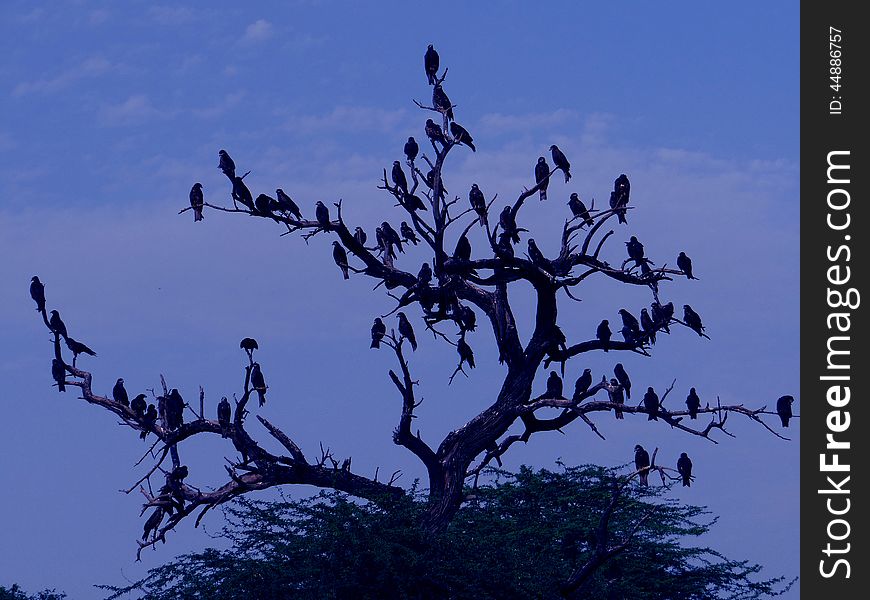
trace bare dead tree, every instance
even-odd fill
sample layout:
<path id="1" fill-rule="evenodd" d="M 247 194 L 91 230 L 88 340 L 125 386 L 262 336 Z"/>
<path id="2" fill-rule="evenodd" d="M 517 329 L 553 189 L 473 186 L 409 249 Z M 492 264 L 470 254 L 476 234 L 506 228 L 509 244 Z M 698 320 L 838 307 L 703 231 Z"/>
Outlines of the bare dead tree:
<path id="1" fill-rule="evenodd" d="M 463 207 L 459 196 L 449 197 L 444 182 L 446 161 L 468 134 L 452 135 L 447 107 L 414 101 L 423 110 L 441 114 L 440 135 L 428 126 L 429 147 L 415 159 L 406 162 L 412 180 L 402 185 L 390 181 L 385 168 L 380 187 L 432 255 L 431 267 L 400 268 L 389 237 L 381 230 L 373 246 L 358 238 L 343 216 L 341 199 L 334 203 L 334 214 L 323 204 L 316 220 L 305 220 L 285 201 L 258 194 L 256 201 L 233 169 L 220 165 L 232 183 L 232 206 L 204 203 L 204 208 L 254 217 L 276 224 L 284 235 L 297 233 L 306 238 L 335 236 L 335 259 L 351 275 L 373 278 L 394 302 L 391 313 L 419 304 L 424 325 L 438 339 L 457 346 L 460 357 L 454 375 L 473 365 L 470 343 L 478 314 L 487 318 L 504 368 L 504 378 L 475 418 L 451 431 L 436 445 L 425 442 L 419 429 L 411 430 L 418 401 L 402 334 L 384 333 L 383 344 L 394 352 L 399 369 L 388 373 L 400 396 L 400 417 L 392 439 L 416 456 L 427 470 L 429 507 L 420 525 L 428 536 L 443 531 L 461 506 L 468 487 L 493 460 L 498 461 L 517 442 L 529 442 L 534 433 L 563 430 L 578 418 L 603 438 L 592 416 L 613 412 L 651 416 L 646 407 L 615 402 L 611 396 L 619 387 L 606 377 L 573 398 L 532 396 L 533 383 L 540 368 L 559 362 L 564 376 L 566 363 L 590 352 L 612 351 L 651 356 L 655 334 L 676 325 L 690 326 L 670 313 L 656 319 L 651 329 L 628 330 L 623 340 L 583 339 L 570 343 L 557 324 L 560 291 L 570 300 L 579 284 L 595 276 L 649 289 L 654 303 L 659 304 L 660 285 L 686 274 L 665 264 L 653 269 L 648 258 L 613 265 L 600 257 L 606 242 L 615 232 L 604 225 L 635 208 L 626 202 L 564 222 L 558 256 L 548 258 L 531 251 L 526 258 L 513 248 L 528 231 L 516 224 L 527 201 L 545 187 L 559 167 L 550 170 L 543 179 L 524 190 L 493 219 L 494 195 L 481 210 Z M 161 541 L 182 520 L 198 511 L 196 523 L 212 508 L 247 492 L 300 483 L 339 491 L 376 503 L 389 503 L 406 494 L 396 483 L 398 470 L 384 483 L 352 472 L 350 458 L 339 461 L 330 449 L 321 447 L 319 458 L 309 458 L 290 436 L 258 413 L 257 420 L 287 452 L 278 454 L 265 450 L 248 429 L 249 399 L 260 391 L 252 380 L 255 347 L 249 348 L 240 395 L 235 401 L 232 421 L 224 423 L 206 418 L 202 394 L 194 420 L 171 426 L 162 407 L 156 420 L 149 420 L 130 407 L 93 392 L 92 374 L 64 360 L 60 333 L 52 326 L 42 306 L 43 321 L 53 333 L 54 360 L 61 373 L 55 379 L 60 390 L 67 386 L 79 388 L 83 400 L 114 413 L 125 427 L 156 438 L 146 455 L 156 460 L 152 469 L 125 493 L 139 488 L 146 498 L 143 511 L 153 509 L 139 550 Z M 179 444 L 197 435 L 223 436 L 242 457 L 225 465 L 228 480 L 205 492 L 180 478 Z M 785 440 L 762 419 L 777 412 L 738 404 L 700 407 L 696 412 L 711 419 L 704 427 L 687 424 L 688 410 L 665 410 L 663 403 L 674 384 L 665 393 L 654 424 L 717 442 L 713 433 L 732 434 L 725 428 L 729 414 L 740 414 Z M 520 337 L 508 293 L 513 284 L 530 283 L 535 293 L 534 328 L 527 340 Z M 488 248 L 476 258 L 448 250 L 478 225 L 484 229 Z M 167 481 L 156 493 L 151 490 L 151 480 L 159 471 Z M 164 381 L 157 405 L 163 407 L 171 393 Z M 517 421 L 525 428 L 520 434 L 507 434 Z M 445 327 L 455 328 L 459 340 L 441 330 Z M 602 547 L 602 557 L 614 551 L 609 547 Z M 561 411 L 555 416 L 541 416 L 554 409 Z M 168 456 L 173 467 L 162 468 Z M 442 85 L 447 70 L 436 82 Z"/>

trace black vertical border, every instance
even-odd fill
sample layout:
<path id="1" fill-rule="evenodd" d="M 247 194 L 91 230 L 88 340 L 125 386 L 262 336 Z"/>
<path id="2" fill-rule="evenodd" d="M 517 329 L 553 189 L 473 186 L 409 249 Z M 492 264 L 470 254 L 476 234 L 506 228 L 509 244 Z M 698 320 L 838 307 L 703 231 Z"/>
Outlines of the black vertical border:
<path id="1" fill-rule="evenodd" d="M 870 453 L 866 383 L 870 378 L 870 360 L 865 349 L 870 342 L 863 303 L 870 302 L 870 296 L 862 296 L 858 308 L 832 308 L 828 302 L 828 290 L 856 288 L 859 293 L 870 292 L 866 286 L 868 265 L 867 240 L 870 234 L 867 188 L 868 171 L 867 148 L 870 131 L 867 115 L 870 110 L 867 91 L 870 21 L 859 16 L 859 2 L 802 1 L 800 18 L 801 234 L 801 394 L 797 405 L 801 430 L 801 597 L 810 599 L 847 600 L 870 597 L 867 520 Z M 836 440 L 852 444 L 848 450 L 826 450 L 829 413 L 836 410 L 849 412 L 850 425 L 846 431 L 833 434 Z M 831 27 L 841 30 L 841 89 L 831 89 L 831 36 Z M 828 370 L 828 337 L 833 335 L 850 336 L 847 342 L 839 341 L 837 347 L 851 351 L 847 357 L 840 356 L 838 362 L 850 364 L 849 370 Z M 850 401 L 845 407 L 831 407 L 826 395 L 830 386 L 837 384 L 850 387 Z M 851 169 L 832 172 L 833 178 L 849 178 L 849 184 L 828 183 L 828 154 L 833 151 L 849 151 L 849 155 L 837 155 L 835 162 L 849 164 Z M 850 465 L 849 473 L 821 472 L 820 455 L 838 453 L 840 463 Z M 850 312 L 851 330 L 847 333 L 827 329 L 829 313 Z M 837 188 L 848 191 L 849 207 L 835 211 L 828 207 L 828 194 Z M 844 277 L 846 265 L 851 268 L 849 281 L 835 286 L 828 281 L 830 267 L 839 264 L 841 270 L 831 275 Z M 827 223 L 829 212 L 834 223 L 843 223 L 847 212 L 851 221 L 847 230 L 835 231 Z M 830 573 L 839 557 L 849 562 L 849 578 L 842 563 L 828 579 L 821 574 L 822 567 Z M 819 493 L 833 487 L 827 480 L 828 475 L 849 494 Z M 822 381 L 820 376 L 848 374 L 850 382 Z M 840 251 L 839 260 L 828 260 L 842 245 L 849 246 L 850 260 L 846 263 L 846 251 Z M 847 197 L 841 192 L 833 193 L 832 203 L 842 205 Z M 833 510 L 850 509 L 840 516 L 831 514 L 826 502 L 830 499 Z M 849 552 L 824 554 L 830 542 L 832 548 Z M 839 538 L 848 531 L 848 537 L 838 541 L 829 537 L 829 524 L 831 534 Z M 843 103 L 838 115 L 834 104 L 834 99 Z M 835 518 L 848 521 L 848 527 L 841 522 L 831 524 Z M 843 485 L 845 475 L 851 478 Z"/>

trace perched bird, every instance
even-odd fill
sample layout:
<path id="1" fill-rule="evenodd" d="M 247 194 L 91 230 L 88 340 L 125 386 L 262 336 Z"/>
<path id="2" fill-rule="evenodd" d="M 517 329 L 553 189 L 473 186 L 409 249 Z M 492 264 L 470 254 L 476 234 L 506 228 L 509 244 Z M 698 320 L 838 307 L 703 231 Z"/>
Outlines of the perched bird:
<path id="1" fill-rule="evenodd" d="M 609 345 L 612 333 L 609 327 L 609 321 L 605 319 L 601 321 L 601 322 L 597 328 L 596 335 L 597 339 L 601 341 L 605 352 L 608 352 Z"/>
<path id="2" fill-rule="evenodd" d="M 184 400 L 177 389 L 173 388 L 166 399 L 166 412 L 165 414 L 167 427 L 171 430 L 177 430 L 183 423 Z"/>
<path id="3" fill-rule="evenodd" d="M 469 241 L 466 235 L 463 234 L 459 239 L 456 245 L 453 255 L 453 260 L 458 260 L 469 261 L 471 258 L 472 249 Z"/>
<path id="4" fill-rule="evenodd" d="M 384 262 L 387 263 L 388 261 L 396 258 L 392 243 L 388 242 L 384 233 L 382 227 L 376 227 L 375 234 L 377 245 L 383 255 Z"/>
<path id="5" fill-rule="evenodd" d="M 655 301 L 651 303 L 651 316 L 655 329 L 663 329 L 666 333 L 670 334 L 669 325 L 670 319 L 668 318 L 664 309 L 659 303 Z"/>
<path id="6" fill-rule="evenodd" d="M 476 148 L 473 142 L 473 138 L 464 127 L 463 127 L 454 121 L 450 123 L 450 130 L 454 139 L 457 143 L 466 145 L 474 152 L 476 152 Z"/>
<path id="7" fill-rule="evenodd" d="M 417 348 L 417 343 L 414 331 L 410 322 L 404 312 L 398 312 L 398 330 L 401 336 L 407 339 L 411 345 L 412 348 L 415 352 Z"/>
<path id="8" fill-rule="evenodd" d="M 335 264 L 339 267 L 345 280 L 349 279 L 349 271 L 347 254 L 345 250 L 338 241 L 333 241 L 333 256 Z"/>
<path id="9" fill-rule="evenodd" d="M 468 331 L 474 331 L 476 328 L 476 315 L 473 309 L 468 306 L 463 305 L 460 309 L 457 322 L 460 328 L 463 332 Z"/>
<path id="10" fill-rule="evenodd" d="M 315 214 L 317 222 L 324 228 L 330 226 L 330 220 L 328 208 L 320 201 L 317 201 L 316 204 Z"/>
<path id="11" fill-rule="evenodd" d="M 146 408 L 145 394 L 138 394 L 130 403 L 130 407 L 134 415 L 137 419 L 141 419 L 145 416 Z"/>
<path id="12" fill-rule="evenodd" d="M 96 356 L 96 353 L 86 345 L 68 336 L 65 340 L 67 346 L 73 354 L 73 363 L 79 354 L 87 354 L 91 356 Z"/>
<path id="13" fill-rule="evenodd" d="M 218 167 L 231 181 L 235 181 L 235 164 L 229 155 L 225 150 L 219 150 L 219 156 L 220 158 Z"/>
<path id="14" fill-rule="evenodd" d="M 563 170 L 566 184 L 570 179 L 570 164 L 562 151 L 555 144 L 550 146 L 553 161 L 556 168 L 559 168 Z"/>
<path id="15" fill-rule="evenodd" d="M 645 410 L 648 414 L 648 420 L 658 420 L 657 416 L 660 408 L 660 400 L 652 387 L 648 387 L 647 391 L 643 399 L 643 403 Z"/>
<path id="16" fill-rule="evenodd" d="M 625 243 L 626 245 L 629 258 L 634 260 L 639 267 L 646 262 L 644 255 L 644 246 L 639 242 L 635 236 L 631 236 L 629 241 Z"/>
<path id="17" fill-rule="evenodd" d="M 45 313 L 45 304 L 46 302 L 44 290 L 44 286 L 36 275 L 31 278 L 30 291 L 30 295 L 37 305 L 37 310 L 42 313 Z"/>
<path id="18" fill-rule="evenodd" d="M 406 177 L 399 161 L 398 160 L 393 163 L 391 175 L 391 179 L 396 187 L 401 190 L 404 194 L 408 194 L 408 186 Z"/>
<path id="19" fill-rule="evenodd" d="M 700 316 L 687 304 L 683 306 L 684 312 L 683 321 L 700 336 L 704 336 L 705 329 L 702 323 Z"/>
<path id="20" fill-rule="evenodd" d="M 692 269 L 692 261 L 685 253 L 681 251 L 678 256 L 677 261 L 677 265 L 680 270 L 685 274 L 688 279 L 697 279 L 693 276 Z"/>
<path id="21" fill-rule="evenodd" d="M 204 198 L 202 188 L 202 184 L 197 182 L 192 187 L 189 195 L 190 205 L 194 212 L 195 222 L 203 220 L 203 212 Z"/>
<path id="22" fill-rule="evenodd" d="M 246 351 L 248 355 L 249 359 L 253 360 L 253 351 L 259 349 L 256 340 L 249 337 L 247 337 L 242 339 L 240 343 L 240 348 Z"/>
<path id="23" fill-rule="evenodd" d="M 143 430 L 140 434 L 141 439 L 146 439 L 148 432 L 155 426 L 158 416 L 158 412 L 154 404 L 149 404 L 149 405 L 142 418 Z"/>
<path id="24" fill-rule="evenodd" d="M 129 401 L 128 394 L 125 388 L 123 378 L 118 378 L 112 390 L 112 394 L 113 400 L 117 403 L 125 406 L 129 406 Z"/>
<path id="25" fill-rule="evenodd" d="M 587 368 L 575 382 L 574 393 L 572 399 L 575 403 L 582 401 L 582 397 L 588 390 L 592 382 L 592 374 L 591 369 Z"/>
<path id="26" fill-rule="evenodd" d="M 499 224 L 503 231 L 503 237 L 510 242 L 516 244 L 520 242 L 519 231 L 515 218 L 515 214 L 511 206 L 505 206 L 500 215 L 499 220 Z"/>
<path id="27" fill-rule="evenodd" d="M 776 410 L 781 420 L 782 426 L 786 428 L 789 426 L 789 420 L 793 415 L 792 408 L 792 404 L 795 400 L 793 396 L 787 395 L 779 398 L 776 405 Z"/>
<path id="28" fill-rule="evenodd" d="M 540 200 L 543 201 L 547 199 L 547 190 L 549 183 L 549 176 L 550 170 L 545 158 L 543 157 L 539 157 L 536 164 L 534 171 L 536 181 L 536 185 L 540 186 L 539 192 Z"/>
<path id="29" fill-rule="evenodd" d="M 619 223 L 627 223 L 625 216 L 627 212 L 624 207 L 628 206 L 630 191 L 630 184 L 626 174 L 621 174 L 615 181 L 614 186 L 614 190 L 611 195 L 611 208 L 621 208 L 616 212 Z"/>
<path id="30" fill-rule="evenodd" d="M 585 226 L 592 226 L 594 223 L 585 204 L 580 199 L 577 193 L 571 193 L 568 204 L 574 218 L 580 218 Z"/>
<path id="31" fill-rule="evenodd" d="M 53 310 L 50 314 L 49 325 L 51 329 L 54 333 L 59 335 L 66 339 L 68 336 L 66 327 L 64 323 L 61 319 L 57 310 Z"/>
<path id="32" fill-rule="evenodd" d="M 623 366 L 622 363 L 617 363 L 614 368 L 614 373 L 620 385 L 624 388 L 627 398 L 630 399 L 631 382 L 628 375 Z"/>
<path id="33" fill-rule="evenodd" d="M 56 359 L 52 359 L 52 364 L 51 371 L 53 380 L 55 381 L 59 392 L 65 392 L 65 378 L 66 370 L 63 362 L 55 358 Z"/>
<path id="34" fill-rule="evenodd" d="M 265 395 L 267 387 L 259 363 L 255 362 L 252 366 L 250 380 L 252 386 L 258 394 L 259 400 L 259 406 L 263 406 L 266 401 Z"/>
<path id="35" fill-rule="evenodd" d="M 415 246 L 419 244 L 419 240 L 416 235 L 414 231 L 406 221 L 402 221 L 400 225 L 400 232 L 403 240 L 407 243 L 411 243 Z"/>
<path id="36" fill-rule="evenodd" d="M 426 52 L 424 56 L 424 66 L 429 85 L 434 85 L 436 82 L 440 59 L 432 44 L 429 44 Z"/>
<path id="37" fill-rule="evenodd" d="M 648 480 L 649 472 L 647 469 L 651 466 L 650 457 L 647 451 L 639 444 L 635 446 L 635 463 L 636 471 L 638 471 L 640 479 L 640 485 L 645 486 L 649 485 Z"/>
<path id="38" fill-rule="evenodd" d="M 146 541 L 153 532 L 155 536 L 164 516 L 164 509 L 161 507 L 157 507 L 145 523 L 143 534 L 141 540 Z"/>
<path id="39" fill-rule="evenodd" d="M 278 208 L 278 201 L 266 194 L 259 194 L 254 202 L 256 212 L 261 215 L 271 217 L 277 221 L 272 211 Z"/>
<path id="40" fill-rule="evenodd" d="M 547 380 L 547 388 L 544 397 L 547 398 L 563 398 L 563 382 L 556 371 L 551 371 Z"/>
<path id="41" fill-rule="evenodd" d="M 427 285 L 431 282 L 433 274 L 431 268 L 427 262 L 424 262 L 419 270 L 417 278 L 419 283 L 423 285 Z"/>
<path id="42" fill-rule="evenodd" d="M 360 246 L 364 246 L 367 240 L 367 236 L 364 230 L 360 227 L 355 227 L 354 238 Z"/>
<path id="43" fill-rule="evenodd" d="M 528 241 L 528 254 L 531 261 L 536 265 L 546 270 L 548 270 L 550 266 L 550 262 L 545 258 L 543 254 L 537 246 L 534 239 L 530 238 Z"/>
<path id="44" fill-rule="evenodd" d="M 241 177 L 236 176 L 233 180 L 233 185 L 231 194 L 234 201 L 241 203 L 247 207 L 250 211 L 254 211 L 255 207 L 252 194 L 243 181 Z"/>
<path id="45" fill-rule="evenodd" d="M 460 357 L 460 361 L 459 366 L 461 367 L 462 363 L 466 361 L 470 368 L 475 368 L 474 357 L 472 349 L 466 342 L 463 334 L 460 338 L 457 345 L 457 350 Z"/>
<path id="46" fill-rule="evenodd" d="M 469 193 L 469 201 L 473 209 L 478 216 L 480 225 L 485 226 L 485 222 L 487 211 L 486 203 L 484 195 L 476 183 L 473 184 Z"/>
<path id="47" fill-rule="evenodd" d="M 434 142 L 436 141 L 446 146 L 446 139 L 443 131 L 440 126 L 431 119 L 427 119 L 425 126 L 425 132 L 428 138 Z"/>
<path id="48" fill-rule="evenodd" d="M 640 323 L 644 333 L 649 339 L 652 344 L 655 344 L 656 339 L 655 332 L 656 334 L 656 329 L 652 320 L 646 308 L 641 309 L 641 316 Z"/>
<path id="49" fill-rule="evenodd" d="M 669 302 L 663 306 L 662 305 L 662 310 L 663 320 L 665 324 L 669 323 L 673 318 L 675 310 L 673 302 Z"/>
<path id="50" fill-rule="evenodd" d="M 687 454 L 688 453 L 682 452 L 677 462 L 677 470 L 682 478 L 682 485 L 685 487 L 690 487 L 691 483 L 692 469 L 692 463 Z"/>
<path id="51" fill-rule="evenodd" d="M 700 398 L 698 396 L 694 387 L 692 387 L 687 397 L 686 402 L 687 407 L 689 412 L 690 418 L 694 420 L 697 419 L 698 412 L 700 408 L 701 404 Z"/>
<path id="52" fill-rule="evenodd" d="M 222 397 L 222 398 L 218 405 L 217 410 L 218 422 L 222 430 L 222 437 L 226 438 L 229 434 L 228 433 L 231 417 L 231 406 L 226 397 Z"/>
<path id="53" fill-rule="evenodd" d="M 408 193 L 404 195 L 403 200 L 403 204 L 407 209 L 414 210 L 419 210 L 426 211 L 427 209 L 426 205 L 420 197 L 416 195 Z"/>
<path id="54" fill-rule="evenodd" d="M 386 327 L 380 317 L 375 317 L 373 325 L 371 329 L 371 344 L 370 348 L 380 348 L 380 343 L 386 332 Z"/>
<path id="55" fill-rule="evenodd" d="M 622 387 L 617 379 L 612 378 L 610 381 L 610 386 L 608 389 L 610 400 L 613 404 L 623 405 L 625 401 L 624 393 L 624 388 Z M 619 408 L 615 408 L 615 418 L 620 420 L 624 419 L 624 412 Z"/>
<path id="56" fill-rule="evenodd" d="M 277 188 L 276 191 L 277 201 L 279 210 L 289 214 L 298 220 L 302 220 L 301 212 L 298 206 L 281 188 Z"/>
<path id="57" fill-rule="evenodd" d="M 413 136 L 410 136 L 404 146 L 404 152 L 409 162 L 413 163 L 417 156 L 419 152 L 419 146 Z"/>
<path id="58" fill-rule="evenodd" d="M 433 89 L 433 107 L 444 115 L 446 115 L 449 121 L 454 121 L 454 115 L 452 109 L 452 104 L 442 87 L 440 83 L 436 83 Z"/>
<path id="59" fill-rule="evenodd" d="M 397 246 L 400 253 L 404 252 L 401 239 L 399 235 L 386 220 L 380 225 L 385 239 L 388 243 Z"/>
<path id="60" fill-rule="evenodd" d="M 640 325 L 638 321 L 630 312 L 625 309 L 620 309 L 618 312 L 622 318 L 623 326 L 628 329 L 639 334 L 640 330 Z"/>

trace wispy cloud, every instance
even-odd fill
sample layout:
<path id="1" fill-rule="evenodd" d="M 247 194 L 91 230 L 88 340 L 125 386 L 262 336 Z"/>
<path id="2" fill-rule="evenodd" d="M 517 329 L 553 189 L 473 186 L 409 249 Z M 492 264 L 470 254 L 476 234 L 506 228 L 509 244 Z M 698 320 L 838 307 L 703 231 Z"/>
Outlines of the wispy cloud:
<path id="1" fill-rule="evenodd" d="M 110 61 L 101 56 L 94 56 L 86 59 L 53 77 L 18 83 L 13 90 L 12 95 L 18 97 L 36 93 L 47 94 L 57 92 L 82 79 L 100 76 L 111 70 L 114 66 Z"/>
<path id="2" fill-rule="evenodd" d="M 184 24 L 193 21 L 196 15 L 192 9 L 188 7 L 165 5 L 156 5 L 149 7 L 147 13 L 148 17 L 161 25 L 168 26 L 172 26 Z"/>
<path id="3" fill-rule="evenodd" d="M 325 115 L 306 115 L 292 118 L 286 122 L 286 128 L 297 132 L 310 133 L 319 133 L 343 131 L 352 132 L 377 130 L 386 133 L 393 131 L 401 124 L 408 114 L 405 109 L 389 110 L 368 107 L 340 106 Z"/>
<path id="4" fill-rule="evenodd" d="M 201 118 L 215 118 L 223 115 L 233 108 L 239 105 L 246 95 L 245 91 L 239 91 L 233 93 L 227 94 L 222 100 L 217 103 L 207 107 L 191 109 L 191 111 L 194 116 Z"/>
<path id="5" fill-rule="evenodd" d="M 160 110 L 154 107 L 148 97 L 142 94 L 136 94 L 130 96 L 122 102 L 115 104 L 110 104 L 105 106 L 100 109 L 99 114 L 100 119 L 106 124 L 111 125 L 122 125 L 136 122 L 140 122 L 156 118 L 164 118 L 172 115 L 170 112 Z"/>
<path id="6" fill-rule="evenodd" d="M 273 27 L 271 23 L 264 19 L 258 19 L 258 20 L 248 25 L 243 36 L 241 41 L 245 43 L 257 43 L 265 41 L 271 38 L 273 34 Z"/>
<path id="7" fill-rule="evenodd" d="M 512 114 L 494 113 L 485 114 L 480 120 L 478 127 L 480 131 L 491 134 L 499 134 L 528 131 L 543 128 L 559 126 L 579 121 L 580 115 L 575 111 L 561 108 L 551 112 L 543 113 Z"/>
<path id="8" fill-rule="evenodd" d="M 110 15 L 109 11 L 105 9 L 94 9 L 88 16 L 88 23 L 93 26 L 100 25 L 104 23 L 109 20 Z"/>

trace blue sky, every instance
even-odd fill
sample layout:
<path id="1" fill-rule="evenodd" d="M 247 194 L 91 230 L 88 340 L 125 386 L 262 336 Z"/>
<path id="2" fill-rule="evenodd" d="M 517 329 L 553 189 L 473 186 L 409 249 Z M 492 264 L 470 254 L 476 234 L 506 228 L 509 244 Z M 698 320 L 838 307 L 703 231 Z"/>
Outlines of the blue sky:
<path id="1" fill-rule="evenodd" d="M 669 284 L 663 296 L 700 311 L 713 341 L 679 330 L 657 344 L 653 359 L 620 356 L 636 385 L 664 389 L 676 377 L 675 403 L 694 385 L 703 398 L 768 406 L 782 393 L 798 394 L 798 148 L 798 12 L 794 2 L 701 6 L 696 3 L 552 3 L 541 9 L 519 1 L 473 5 L 445 2 L 442 15 L 428 5 L 301 2 L 226 3 L 58 2 L 48 6 L 11 1 L 0 7 L 0 112 L 0 249 L 7 258 L 0 266 L 0 330 L 5 335 L 0 360 L 7 407 L 0 428 L 1 467 L 12 492 L 0 496 L 0 583 L 66 589 L 75 599 L 101 598 L 92 583 L 118 583 L 179 554 L 215 542 L 186 522 L 164 545 L 134 564 L 141 498 L 117 493 L 139 477 L 132 466 L 145 450 L 136 436 L 102 412 L 50 389 L 50 342 L 25 290 L 33 273 L 44 279 L 50 306 L 60 308 L 70 331 L 100 354 L 82 362 L 105 393 L 120 375 L 133 393 L 158 385 L 161 372 L 190 399 L 202 384 L 211 405 L 241 387 L 243 359 L 237 341 L 248 334 L 260 341 L 260 361 L 273 392 L 266 412 L 312 454 L 321 440 L 363 473 L 403 471 L 406 485 L 424 472 L 390 437 L 399 415 L 399 400 L 386 374 L 394 365 L 388 353 L 368 352 L 370 320 L 392 306 L 362 278 L 340 279 L 326 240 L 283 237 L 265 222 L 209 212 L 195 226 L 189 213 L 178 216 L 193 181 L 202 181 L 208 201 L 226 203 L 229 189 L 217 166 L 217 149 L 228 148 L 255 193 L 283 187 L 311 214 L 315 201 L 343 198 L 347 218 L 371 230 L 391 204 L 376 188 L 381 170 L 399 157 L 408 134 L 422 139 L 423 114 L 411 102 L 429 98 L 421 59 L 427 43 L 434 43 L 450 71 L 445 86 L 479 152 L 453 152 L 445 176 L 447 188 L 463 195 L 472 182 L 506 200 L 531 185 L 534 160 L 556 142 L 573 163 L 571 185 L 553 182 L 548 201 L 522 217 L 545 253 L 554 253 L 569 192 L 604 202 L 619 172 L 630 175 L 635 210 L 604 251 L 617 260 L 629 235 L 637 235 L 652 258 L 672 262 L 682 249 L 693 258 L 700 281 Z M 709 506 L 721 518 L 707 542 L 731 556 L 763 563 L 768 574 L 798 574 L 798 422 L 788 444 L 735 417 L 728 420 L 737 439 L 722 437 L 718 446 L 633 419 L 598 418 L 606 443 L 578 425 L 512 449 L 506 465 L 552 466 L 553 462 L 619 464 L 631 460 L 634 443 L 660 448 L 660 456 L 691 455 L 699 478 L 693 488 L 673 493 L 680 500 Z M 502 377 L 486 328 L 470 339 L 481 366 L 447 388 L 454 351 L 424 335 L 411 365 L 425 399 L 416 424 L 433 444 L 489 403 Z M 591 338 L 598 322 L 625 306 L 637 311 L 650 300 L 643 292 L 599 280 L 579 291 L 584 302 L 563 305 L 559 322 L 573 342 Z M 229 449 L 210 439 L 182 449 L 196 484 L 219 484 Z M 585 367 L 609 373 L 614 356 L 587 356 L 568 370 L 571 381 Z M 521 290 L 514 296 L 521 327 L 528 322 L 529 297 Z M 409 267 L 427 259 L 420 253 L 399 262 Z M 214 531 L 221 521 L 215 514 L 204 525 Z"/>

